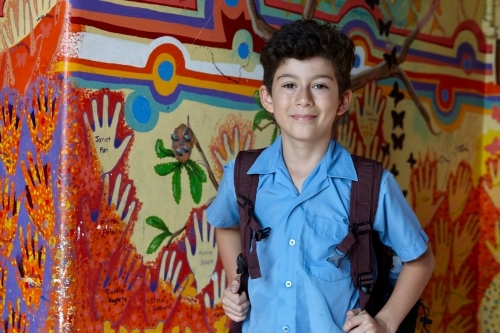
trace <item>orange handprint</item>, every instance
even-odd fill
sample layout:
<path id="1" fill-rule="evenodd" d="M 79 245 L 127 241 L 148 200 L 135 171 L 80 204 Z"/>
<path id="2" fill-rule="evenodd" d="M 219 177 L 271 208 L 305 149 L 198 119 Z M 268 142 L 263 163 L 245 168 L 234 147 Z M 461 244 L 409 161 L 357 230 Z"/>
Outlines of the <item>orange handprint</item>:
<path id="1" fill-rule="evenodd" d="M 41 78 L 30 87 L 28 98 L 28 122 L 32 141 L 40 152 L 48 152 L 53 142 L 53 134 L 56 127 L 59 109 L 59 101 L 58 103 L 59 90 L 55 83 L 45 79 Z"/>
<path id="2" fill-rule="evenodd" d="M 25 207 L 31 220 L 45 240 L 51 244 L 55 244 L 53 233 L 55 222 L 55 216 L 53 199 L 51 170 L 50 163 L 43 165 L 39 156 L 36 157 L 36 164 L 29 150 L 27 154 L 29 168 L 26 168 L 24 161 L 20 161 L 26 185 L 25 198 Z"/>
<path id="3" fill-rule="evenodd" d="M 449 266 L 451 253 L 452 241 L 451 234 L 448 230 L 448 222 L 442 218 L 434 225 L 436 246 L 435 244 L 435 258 L 436 263 L 434 271 L 434 276 L 442 276 L 446 275 Z"/>
<path id="4" fill-rule="evenodd" d="M 464 210 L 466 205 L 467 201 L 472 185 L 472 173 L 469 165 L 461 163 L 458 168 L 456 176 L 454 174 L 450 174 L 448 181 L 449 210 L 450 217 L 452 218 L 452 221 L 456 221 L 460 216 Z"/>
<path id="5" fill-rule="evenodd" d="M 4 163 L 6 168 L 7 174 L 14 175 L 18 158 L 19 145 L 21 136 L 22 118 L 24 111 L 21 107 L 18 93 L 13 91 L 4 90 L 2 93 L 3 100 L 2 109 L 2 121 L 0 129 L 0 157 Z M 19 116 L 18 114 L 18 110 L 21 109 Z"/>
<path id="6" fill-rule="evenodd" d="M 5 177 L 5 182 L 0 178 L 0 193 L 1 197 L 0 220 L 0 245 L 2 248 L 2 254 L 6 257 L 10 256 L 13 246 L 13 241 L 17 227 L 18 217 L 20 206 L 21 196 L 19 196 L 16 202 L 15 195 L 15 182 L 10 182 L 10 194 L 9 191 L 9 179 Z"/>
<path id="7" fill-rule="evenodd" d="M 432 324 L 434 328 L 438 328 L 442 323 L 446 309 L 448 305 L 448 299 L 446 293 L 446 283 L 442 280 L 436 280 L 432 286 L 432 303 L 430 307 L 430 313 L 432 313 L 432 319 L 433 323 Z"/>
<path id="8" fill-rule="evenodd" d="M 24 238 L 22 226 L 19 228 L 20 240 L 21 255 L 16 258 L 12 263 L 18 267 L 17 277 L 18 277 L 17 281 L 22 294 L 27 306 L 32 307 L 36 310 L 39 305 L 42 293 L 42 286 L 45 267 L 46 251 L 43 246 L 38 247 L 38 234 L 35 230 L 34 236 L 31 235 L 31 226 L 29 223 L 27 227 L 26 239 Z"/>
<path id="9" fill-rule="evenodd" d="M 104 178 L 103 193 L 99 215 L 95 222 L 91 219 L 89 205 L 85 199 L 83 202 L 83 221 L 85 229 L 87 233 L 87 241 L 89 254 L 92 259 L 97 262 L 103 262 L 109 260 L 114 252 L 115 248 L 119 246 L 119 242 L 129 222 L 135 207 L 135 200 L 129 204 L 127 214 L 123 217 L 125 206 L 128 200 L 131 184 L 127 185 L 120 199 L 119 195 L 122 177 L 120 173 L 116 179 L 111 202 L 109 202 L 109 174 L 106 174 Z"/>
<path id="10" fill-rule="evenodd" d="M 471 253 L 474 247 L 477 243 L 480 237 L 479 226 L 480 224 L 478 216 L 474 214 L 470 214 L 465 225 L 459 233 L 459 223 L 455 223 L 454 231 L 453 250 L 453 263 L 455 273 L 459 273 L 463 264 Z"/>
<path id="11" fill-rule="evenodd" d="M 139 272 L 142 264 L 142 260 L 137 254 L 135 250 L 131 248 L 123 248 L 120 254 L 120 257 L 116 266 L 111 268 L 108 263 L 103 264 L 95 297 L 95 305 L 97 317 L 102 320 L 109 320 L 113 326 L 120 320 L 129 302 L 139 289 L 142 283 L 143 278 Z"/>
<path id="12" fill-rule="evenodd" d="M 416 214 L 418 218 L 423 229 L 430 224 L 437 210 L 445 197 L 440 196 L 436 202 L 434 202 L 436 190 L 437 168 L 436 161 L 430 161 L 427 156 L 424 162 L 419 161 L 416 168 L 412 170 L 410 184 L 412 200 L 411 201 Z"/>
<path id="13" fill-rule="evenodd" d="M 16 309 L 14 310 L 13 306 L 11 301 L 9 301 L 9 313 L 7 318 L 4 323 L 5 325 L 5 333 L 22 333 L 29 332 L 29 320 L 26 319 L 26 313 L 21 313 L 20 304 L 20 300 L 18 297 L 16 304 Z"/>
<path id="14" fill-rule="evenodd" d="M 461 274 L 460 280 L 456 288 L 453 282 L 453 275 L 450 276 L 450 281 L 451 291 L 450 289 L 448 308 L 450 313 L 455 314 L 463 307 L 474 302 L 474 299 L 468 298 L 468 295 L 474 286 L 475 284 L 475 276 L 471 273 L 470 268 L 466 268 Z"/>

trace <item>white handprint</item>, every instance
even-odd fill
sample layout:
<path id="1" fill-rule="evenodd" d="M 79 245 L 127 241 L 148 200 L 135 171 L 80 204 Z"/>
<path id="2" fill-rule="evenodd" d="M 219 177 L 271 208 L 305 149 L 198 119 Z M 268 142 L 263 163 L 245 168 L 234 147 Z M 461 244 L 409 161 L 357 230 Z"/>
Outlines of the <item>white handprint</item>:
<path id="1" fill-rule="evenodd" d="M 115 147 L 116 132 L 122 106 L 120 102 L 116 103 L 111 125 L 109 125 L 108 118 L 108 97 L 105 93 L 103 97 L 102 116 L 102 126 L 100 126 L 98 111 L 97 101 L 93 99 L 92 104 L 94 127 L 93 130 L 91 126 L 86 113 L 83 114 L 85 124 L 89 131 L 93 133 L 92 137 L 89 137 L 89 141 L 91 141 L 100 160 L 103 174 L 112 171 L 119 161 L 128 145 L 132 136 L 130 135 L 125 138 L 119 147 Z"/>
<path id="2" fill-rule="evenodd" d="M 213 227 L 209 227 L 206 217 L 206 210 L 204 210 L 202 219 L 200 223 L 197 213 L 193 213 L 194 227 L 196 238 L 195 250 L 194 254 L 188 237 L 185 238 L 185 242 L 187 250 L 188 260 L 190 266 L 196 280 L 197 290 L 198 293 L 208 284 L 211 279 L 216 264 L 218 252 L 215 242 L 215 232 Z"/>
<path id="3" fill-rule="evenodd" d="M 226 289 L 227 285 L 225 270 L 222 270 L 221 277 L 219 280 L 217 272 L 214 273 L 212 281 L 213 283 L 213 302 L 211 302 L 210 294 L 206 293 L 205 292 L 204 300 L 206 309 L 210 309 L 209 308 L 213 309 L 215 305 L 221 302 L 224 290 Z"/>

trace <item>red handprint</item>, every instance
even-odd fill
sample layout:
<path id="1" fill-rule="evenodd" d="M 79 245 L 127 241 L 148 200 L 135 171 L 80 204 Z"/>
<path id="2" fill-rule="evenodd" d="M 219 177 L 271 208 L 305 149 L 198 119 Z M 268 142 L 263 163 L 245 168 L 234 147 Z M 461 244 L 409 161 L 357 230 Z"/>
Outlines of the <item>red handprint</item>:
<path id="1" fill-rule="evenodd" d="M 0 157 L 4 163 L 7 173 L 7 174 L 14 175 L 18 158 L 19 145 L 21 136 L 22 118 L 24 111 L 21 107 L 20 100 L 18 93 L 16 92 L 4 90 L 2 93 L 3 100 L 2 109 L 2 120 L 0 130 Z M 18 110 L 21 109 L 19 116 L 18 114 Z"/>
<path id="2" fill-rule="evenodd" d="M 28 101 L 29 109 L 28 122 L 32 141 L 40 152 L 48 152 L 53 142 L 53 133 L 56 127 L 59 109 L 58 94 L 58 88 L 54 82 L 40 78 L 37 82 L 30 86 L 30 92 L 28 95 Z"/>
<path id="3" fill-rule="evenodd" d="M 26 168 L 24 161 L 20 161 L 26 185 L 25 198 L 26 196 L 25 207 L 31 220 L 37 228 L 42 236 L 51 244 L 55 244 L 55 240 L 53 236 L 53 231 L 55 223 L 55 218 L 53 198 L 52 187 L 52 181 L 50 163 L 43 165 L 39 156 L 36 157 L 36 165 L 31 153 L 28 150 L 27 155 L 29 168 Z"/>
<path id="4" fill-rule="evenodd" d="M 0 194 L 1 198 L 0 219 L 0 245 L 2 248 L 2 254 L 6 257 L 10 256 L 13 246 L 13 240 L 17 229 L 18 217 L 20 206 L 21 196 L 19 196 L 16 202 L 15 195 L 15 184 L 12 180 L 10 184 L 10 194 L 9 191 L 9 179 L 5 177 L 5 180 L 0 179 Z"/>

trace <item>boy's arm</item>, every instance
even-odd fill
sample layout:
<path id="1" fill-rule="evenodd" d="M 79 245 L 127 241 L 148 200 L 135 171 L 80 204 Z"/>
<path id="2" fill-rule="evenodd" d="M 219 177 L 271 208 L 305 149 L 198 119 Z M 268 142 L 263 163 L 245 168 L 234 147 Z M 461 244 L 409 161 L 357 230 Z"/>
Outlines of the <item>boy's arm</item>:
<path id="1" fill-rule="evenodd" d="M 236 261 L 238 256 L 242 251 L 241 244 L 241 240 L 239 226 L 232 228 L 216 228 L 216 239 L 220 257 L 229 283 L 223 294 L 222 302 L 225 313 L 231 320 L 239 322 L 245 319 L 250 306 L 247 295 L 243 292 L 240 296 L 238 293 L 240 284 L 240 275 L 237 274 L 237 265 Z"/>
<path id="2" fill-rule="evenodd" d="M 216 240 L 220 257 L 229 282 L 233 281 L 237 275 L 237 262 L 236 262 L 238 255 L 242 252 L 241 243 L 241 239 L 240 235 L 239 226 L 236 226 L 232 228 L 215 228 Z"/>
<path id="3" fill-rule="evenodd" d="M 346 322 L 343 328 L 347 333 L 356 327 L 372 329 L 372 332 L 395 333 L 400 324 L 420 297 L 433 271 L 435 262 L 432 251 L 429 246 L 426 251 L 417 259 L 405 263 L 398 279 L 395 287 L 389 299 L 385 305 L 373 319 L 366 311 L 359 312 L 359 309 L 349 311 L 346 316 Z"/>

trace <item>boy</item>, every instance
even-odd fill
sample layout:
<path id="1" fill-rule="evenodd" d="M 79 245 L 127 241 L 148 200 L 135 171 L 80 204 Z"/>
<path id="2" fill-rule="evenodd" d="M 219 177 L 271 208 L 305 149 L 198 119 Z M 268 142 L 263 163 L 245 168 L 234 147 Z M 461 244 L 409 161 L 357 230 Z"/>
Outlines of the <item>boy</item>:
<path id="1" fill-rule="evenodd" d="M 332 249 L 348 234 L 349 202 L 351 182 L 358 180 L 350 154 L 330 137 L 334 119 L 348 110 L 352 94 L 350 88 L 350 72 L 354 62 L 354 45 L 349 38 L 328 24 L 320 24 L 311 20 L 303 20 L 281 27 L 261 51 L 261 62 L 264 68 L 264 85 L 259 88 L 262 105 L 273 114 L 281 130 L 281 136 L 259 156 L 248 173 L 259 174 L 259 183 L 254 211 L 263 228 L 271 227 L 271 235 L 258 243 L 257 249 L 262 278 L 248 280 L 249 295 L 238 295 L 239 277 L 236 273 L 236 259 L 241 250 L 239 227 L 239 215 L 234 186 L 234 160 L 226 166 L 216 199 L 208 209 L 207 220 L 216 228 L 216 237 L 219 251 L 229 282 L 222 301 L 226 315 L 233 321 L 243 321 L 243 332 L 353 332 L 395 332 L 403 319 L 417 300 L 431 275 L 434 265 L 434 257 L 426 244 L 428 240 L 391 174 L 385 170 L 382 176 L 378 207 L 373 227 L 383 242 L 395 251 L 405 263 L 392 295 L 382 310 L 373 318 L 365 311 L 358 311 L 358 292 L 351 281 L 349 260 L 343 260 L 338 268 L 326 260 L 333 255 Z"/>

